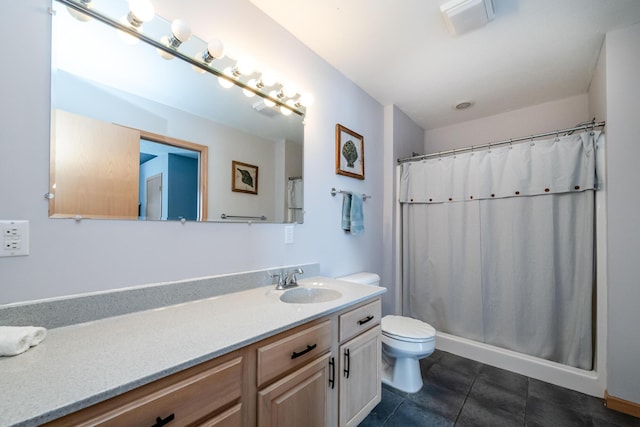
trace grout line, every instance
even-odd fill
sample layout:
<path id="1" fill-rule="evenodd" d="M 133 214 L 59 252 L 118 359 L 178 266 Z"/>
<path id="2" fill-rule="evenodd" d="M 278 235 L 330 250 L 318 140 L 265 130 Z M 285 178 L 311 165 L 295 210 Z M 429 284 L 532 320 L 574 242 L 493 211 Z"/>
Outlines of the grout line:
<path id="1" fill-rule="evenodd" d="M 475 375 L 472 383 L 465 395 L 465 398 L 456 416 L 456 418 L 454 422 L 454 426 L 456 425 L 458 421 L 464 407 L 466 403 L 470 393 L 477 379 L 479 373 L 478 371 Z"/>
<path id="2" fill-rule="evenodd" d="M 399 404 L 398 404 L 388 417 L 383 422 L 381 427 L 384 427 L 398 410 L 406 401 L 406 397 L 403 397 Z"/>
<path id="3" fill-rule="evenodd" d="M 528 377 L 526 377 L 527 382 L 527 386 L 525 396 L 525 404 L 523 414 L 523 427 L 526 426 L 527 412 L 527 405 L 529 396 L 530 382 L 530 378 Z"/>

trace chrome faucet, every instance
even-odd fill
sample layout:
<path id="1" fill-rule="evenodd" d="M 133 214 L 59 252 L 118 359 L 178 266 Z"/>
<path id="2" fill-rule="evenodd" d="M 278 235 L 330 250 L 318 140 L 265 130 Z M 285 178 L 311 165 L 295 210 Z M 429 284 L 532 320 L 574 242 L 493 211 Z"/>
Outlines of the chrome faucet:
<path id="1" fill-rule="evenodd" d="M 284 286 L 285 288 L 292 287 L 296 287 L 298 286 L 297 279 L 297 274 L 303 274 L 304 272 L 301 268 L 297 268 L 297 269 L 287 272 L 284 279 Z"/>
<path id="2" fill-rule="evenodd" d="M 271 276 L 274 280 L 274 284 L 276 284 L 276 290 L 282 290 L 296 287 L 298 286 L 297 279 L 297 274 L 303 274 L 303 270 L 299 268 L 298 269 L 292 270 L 283 274 L 283 273 L 272 274 Z"/>

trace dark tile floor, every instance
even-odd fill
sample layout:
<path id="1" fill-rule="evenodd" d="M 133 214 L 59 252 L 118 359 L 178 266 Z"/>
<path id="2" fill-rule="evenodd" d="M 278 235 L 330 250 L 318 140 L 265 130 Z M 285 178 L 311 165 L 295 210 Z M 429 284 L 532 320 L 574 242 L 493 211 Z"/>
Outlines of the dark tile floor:
<path id="1" fill-rule="evenodd" d="M 425 383 L 419 393 L 409 394 L 398 391 L 383 385 L 381 402 L 358 427 L 463 426 L 598 426 L 640 426 L 640 419 L 607 409 L 600 399 L 457 356 L 438 350 L 421 362 L 422 373 Z"/>

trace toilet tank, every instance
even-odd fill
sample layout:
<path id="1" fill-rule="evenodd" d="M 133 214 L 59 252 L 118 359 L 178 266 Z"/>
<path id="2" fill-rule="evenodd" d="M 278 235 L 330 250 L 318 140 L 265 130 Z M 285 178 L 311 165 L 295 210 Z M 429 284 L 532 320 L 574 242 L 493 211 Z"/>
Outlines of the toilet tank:
<path id="1" fill-rule="evenodd" d="M 380 282 L 380 277 L 378 274 L 370 272 L 361 272 L 357 273 L 344 276 L 338 277 L 335 279 L 351 282 L 368 285 L 379 286 Z"/>

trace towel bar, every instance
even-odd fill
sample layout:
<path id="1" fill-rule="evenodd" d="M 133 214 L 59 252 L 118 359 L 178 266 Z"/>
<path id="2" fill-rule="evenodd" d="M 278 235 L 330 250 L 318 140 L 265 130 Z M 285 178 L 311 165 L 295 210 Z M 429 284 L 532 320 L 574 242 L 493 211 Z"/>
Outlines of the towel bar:
<path id="1" fill-rule="evenodd" d="M 265 220 L 268 218 L 264 215 L 260 216 L 244 216 L 228 215 L 223 213 L 219 216 L 223 219 L 237 218 L 238 219 L 252 219 Z"/>
<path id="2" fill-rule="evenodd" d="M 339 193 L 346 193 L 346 191 L 337 189 L 335 188 L 331 188 L 331 195 L 334 196 Z M 364 193 L 361 194 L 363 201 L 364 201 L 367 199 L 373 197 L 370 195 L 368 195 Z"/>

